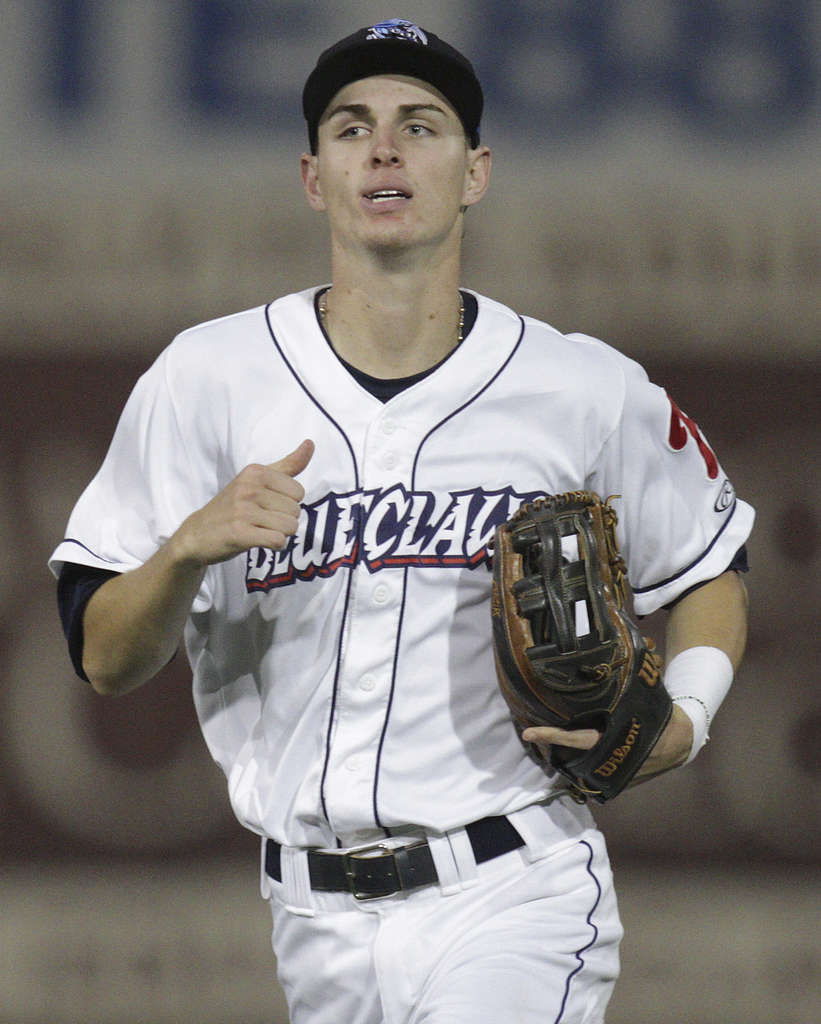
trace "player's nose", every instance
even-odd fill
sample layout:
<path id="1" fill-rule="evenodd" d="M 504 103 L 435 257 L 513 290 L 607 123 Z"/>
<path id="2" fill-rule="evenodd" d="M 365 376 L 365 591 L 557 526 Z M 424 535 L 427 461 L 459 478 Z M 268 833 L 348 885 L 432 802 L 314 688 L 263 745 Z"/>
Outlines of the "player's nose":
<path id="1" fill-rule="evenodd" d="M 397 165 L 402 162 L 401 153 L 393 132 L 388 130 L 374 133 L 371 151 L 371 161 L 374 166 Z"/>

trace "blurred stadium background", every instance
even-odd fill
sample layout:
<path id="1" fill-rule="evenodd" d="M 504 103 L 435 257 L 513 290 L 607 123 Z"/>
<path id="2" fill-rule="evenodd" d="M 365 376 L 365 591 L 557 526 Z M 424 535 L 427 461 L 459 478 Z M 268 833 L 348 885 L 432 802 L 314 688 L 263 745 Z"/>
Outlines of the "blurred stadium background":
<path id="1" fill-rule="evenodd" d="M 0 0 L 0 430 L 0 679 L 0 1021 L 10 1024 L 281 1024 L 287 1020 L 270 955 L 268 910 L 257 894 L 257 844 L 233 823 L 218 770 L 210 763 L 196 728 L 182 658 L 145 690 L 116 702 L 100 702 L 73 676 L 62 641 L 46 562 L 77 496 L 102 457 L 120 409 L 136 378 L 179 329 L 327 279 L 324 228 L 301 200 L 297 158 L 304 145 L 298 92 L 319 50 L 359 26 L 400 14 L 452 40 L 473 56 L 488 93 L 484 135 L 496 154 L 493 194 L 469 218 L 465 283 L 559 327 L 599 335 L 640 360 L 704 428 L 737 487 L 759 510 L 751 553 L 752 630 L 748 658 L 713 732 L 713 744 L 691 768 L 630 793 L 598 814 L 610 842 L 628 936 L 610 1024 L 812 1024 L 821 1020 L 821 697 L 819 693 L 821 573 L 821 300 L 821 8 L 808 0 L 408 1 L 392 10 L 371 2 L 276 2 L 272 0 Z"/>

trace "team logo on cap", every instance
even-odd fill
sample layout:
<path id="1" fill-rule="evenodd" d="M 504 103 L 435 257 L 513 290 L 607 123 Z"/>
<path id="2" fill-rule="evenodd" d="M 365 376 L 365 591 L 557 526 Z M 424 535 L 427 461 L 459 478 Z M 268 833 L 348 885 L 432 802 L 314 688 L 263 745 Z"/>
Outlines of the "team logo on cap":
<path id="1" fill-rule="evenodd" d="M 405 20 L 399 19 L 391 19 L 378 23 L 370 28 L 366 36 L 366 40 L 376 40 L 395 39 L 427 45 L 427 36 L 419 27 Z"/>

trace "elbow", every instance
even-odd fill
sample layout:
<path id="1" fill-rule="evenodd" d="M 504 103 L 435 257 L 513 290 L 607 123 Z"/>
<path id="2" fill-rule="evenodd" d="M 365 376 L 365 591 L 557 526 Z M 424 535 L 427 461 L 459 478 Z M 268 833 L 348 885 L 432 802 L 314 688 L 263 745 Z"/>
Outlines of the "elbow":
<path id="1" fill-rule="evenodd" d="M 176 652 L 175 648 L 170 654 L 164 651 L 157 653 L 156 657 L 131 658 L 127 656 L 119 658 L 105 655 L 100 651 L 96 656 L 93 648 L 83 654 L 83 671 L 91 686 L 98 695 L 105 697 L 117 697 L 128 693 L 153 679 L 170 661 Z"/>
<path id="2" fill-rule="evenodd" d="M 125 693 L 134 688 L 115 675 L 106 673 L 98 670 L 93 666 L 89 665 L 84 662 L 83 669 L 87 679 L 95 693 L 103 697 L 115 697 Z"/>
<path id="3" fill-rule="evenodd" d="M 123 695 L 140 686 L 147 679 L 137 678 L 132 674 L 119 671 L 113 666 L 97 662 L 92 658 L 84 656 L 83 661 L 83 670 L 87 679 L 95 693 L 103 697 L 115 697 Z"/>
<path id="4" fill-rule="evenodd" d="M 128 689 L 118 686 L 115 682 L 103 679 L 89 677 L 89 681 L 96 694 L 103 697 L 116 697 L 122 695 Z"/>

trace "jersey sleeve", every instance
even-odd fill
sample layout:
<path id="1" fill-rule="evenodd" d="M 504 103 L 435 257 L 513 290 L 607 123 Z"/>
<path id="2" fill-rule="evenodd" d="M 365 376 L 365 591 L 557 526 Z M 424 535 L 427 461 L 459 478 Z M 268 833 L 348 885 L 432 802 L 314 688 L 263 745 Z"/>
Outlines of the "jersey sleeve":
<path id="1" fill-rule="evenodd" d="M 57 597 L 58 609 L 72 664 L 78 676 L 85 681 L 89 681 L 83 667 L 83 619 L 86 606 L 95 592 L 104 583 L 118 575 L 109 571 L 67 562 L 62 565 L 57 586 Z"/>
<path id="2" fill-rule="evenodd" d="M 195 398 L 198 385 L 187 379 L 182 367 L 174 366 L 170 347 L 138 381 L 124 408 L 103 463 L 72 511 L 65 535 L 48 562 L 51 570 L 58 578 L 64 563 L 77 563 L 116 574 L 140 567 L 176 530 L 185 518 L 217 494 L 214 461 L 206 458 Z M 207 576 L 193 606 L 195 610 L 206 610 L 210 605 Z"/>
<path id="3" fill-rule="evenodd" d="M 739 499 L 713 448 L 697 424 L 678 407 L 672 397 L 662 388 L 650 382 L 640 365 L 610 350 L 616 376 L 623 386 L 618 417 L 598 456 L 588 486 L 603 497 L 612 497 L 619 518 L 618 533 L 634 596 L 635 612 L 642 616 L 671 603 L 690 588 L 724 573 L 748 538 L 754 521 L 753 507 Z"/>

